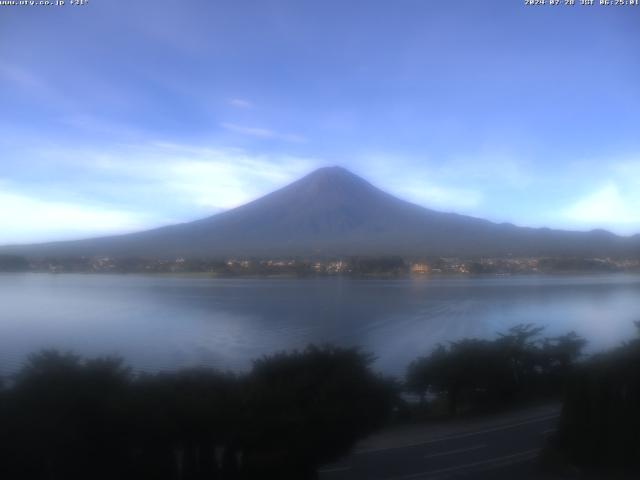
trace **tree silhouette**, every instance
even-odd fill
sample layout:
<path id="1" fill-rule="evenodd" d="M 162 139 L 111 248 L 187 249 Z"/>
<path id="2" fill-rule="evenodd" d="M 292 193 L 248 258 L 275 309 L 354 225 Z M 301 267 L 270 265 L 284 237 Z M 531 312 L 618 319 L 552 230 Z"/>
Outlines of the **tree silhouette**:
<path id="1" fill-rule="evenodd" d="M 597 355 L 585 362 L 572 377 L 567 389 L 558 431 L 553 447 L 563 457 L 565 462 L 589 469 L 601 470 L 605 472 L 619 470 L 636 478 L 640 471 L 640 339 L 636 338 L 611 351 Z M 602 473 L 605 477 L 611 473 Z"/>
<path id="2" fill-rule="evenodd" d="M 316 467 L 320 464 L 331 461 L 347 453 L 355 441 L 379 426 L 389 417 L 395 398 L 394 383 L 373 374 L 369 367 L 374 358 L 356 349 L 345 349 L 331 346 L 319 347 L 311 345 L 301 352 L 281 353 L 256 360 L 248 379 L 249 393 L 248 402 L 249 422 L 253 427 L 247 453 L 256 469 L 270 472 L 280 478 L 313 478 Z M 266 452 L 264 445 L 270 445 Z"/>
<path id="3" fill-rule="evenodd" d="M 100 359 L 84 362 L 74 354 L 45 351 L 30 357 L 24 367 L 16 376 L 14 385 L 7 400 L 8 421 L 7 426 L 11 440 L 4 445 L 11 451 L 6 463 L 10 470 L 32 478 L 81 478 L 89 472 L 95 478 L 106 478 L 110 475 L 109 466 L 120 465 L 125 437 L 118 405 L 129 384 L 129 372 L 119 359 Z M 102 464 L 106 466 L 95 472 L 96 466 Z"/>
<path id="4" fill-rule="evenodd" d="M 394 384 L 370 371 L 372 357 L 356 349 L 310 346 L 301 352 L 282 353 L 258 359 L 249 373 L 240 375 L 203 368 L 135 375 L 117 358 L 83 359 L 71 353 L 46 351 L 30 356 L 10 387 L 0 391 L 0 464 L 10 478 L 57 479 L 190 479 L 314 478 L 317 466 L 347 453 L 355 441 L 382 424 L 390 416 L 396 397 Z"/>
<path id="5" fill-rule="evenodd" d="M 529 324 L 515 326 L 494 340 L 464 339 L 451 343 L 447 346 L 439 345 L 427 356 L 416 359 L 407 368 L 405 385 L 408 391 L 417 394 L 424 400 L 429 394 L 446 399 L 450 416 L 464 411 L 488 409 L 522 399 L 528 399 L 543 394 L 561 393 L 564 382 L 586 343 L 583 339 L 572 332 L 560 337 L 540 339 L 543 328 Z"/>

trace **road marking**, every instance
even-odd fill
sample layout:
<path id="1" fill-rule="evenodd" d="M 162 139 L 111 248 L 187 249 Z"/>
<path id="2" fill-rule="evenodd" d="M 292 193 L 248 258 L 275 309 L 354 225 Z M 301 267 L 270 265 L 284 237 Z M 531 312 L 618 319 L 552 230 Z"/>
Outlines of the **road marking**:
<path id="1" fill-rule="evenodd" d="M 462 453 L 477 450 L 486 447 L 486 444 L 482 444 L 466 448 L 462 448 L 448 451 L 431 454 L 424 456 L 425 459 L 456 454 L 458 453 Z"/>
<path id="2" fill-rule="evenodd" d="M 496 467 L 505 466 L 533 459 L 542 450 L 538 448 L 517 453 L 462 465 L 444 468 L 430 471 L 411 474 L 399 477 L 391 477 L 386 480 L 407 480 L 424 478 L 428 478 L 431 476 L 452 473 L 477 467 L 482 467 L 486 466 L 490 467 Z"/>
<path id="3" fill-rule="evenodd" d="M 520 422 L 490 428 L 478 431 L 440 437 L 435 439 L 412 443 L 396 446 L 365 450 L 357 452 L 354 452 L 354 455 L 360 455 L 398 449 L 420 446 L 434 443 L 471 437 L 471 436 L 480 435 L 513 428 L 524 425 L 546 421 L 559 417 L 559 413 L 551 414 Z"/>
<path id="4" fill-rule="evenodd" d="M 555 428 L 549 428 L 551 429 L 544 430 L 542 433 L 542 435 L 548 435 L 552 433 L 554 433 L 558 430 Z"/>

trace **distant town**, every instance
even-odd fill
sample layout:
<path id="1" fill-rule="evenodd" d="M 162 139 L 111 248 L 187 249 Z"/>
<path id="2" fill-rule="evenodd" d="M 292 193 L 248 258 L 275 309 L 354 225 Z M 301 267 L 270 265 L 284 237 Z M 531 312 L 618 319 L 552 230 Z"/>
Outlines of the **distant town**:
<path id="1" fill-rule="evenodd" d="M 11 272 L 21 271 L 59 273 L 138 273 L 163 274 L 196 273 L 222 277 L 247 276 L 287 276 L 296 277 L 319 276 L 384 276 L 474 275 L 483 274 L 503 275 L 520 274 L 540 274 L 570 272 L 640 272 L 640 259 L 561 257 L 529 257 L 471 258 L 444 257 L 406 258 L 394 256 L 332 258 L 285 258 L 271 259 L 249 258 L 233 258 L 220 260 L 180 258 L 168 259 L 91 257 L 30 259 L 11 255 L 0 255 L 0 271 Z"/>

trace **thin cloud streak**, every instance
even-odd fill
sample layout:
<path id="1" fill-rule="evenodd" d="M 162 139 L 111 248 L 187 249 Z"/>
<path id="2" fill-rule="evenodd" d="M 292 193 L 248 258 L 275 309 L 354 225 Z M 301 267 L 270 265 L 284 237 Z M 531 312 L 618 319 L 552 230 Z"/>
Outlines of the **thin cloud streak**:
<path id="1" fill-rule="evenodd" d="M 232 98 L 228 100 L 228 104 L 234 107 L 241 109 L 249 109 L 253 108 L 253 104 L 249 101 L 241 98 Z"/>
<path id="2" fill-rule="evenodd" d="M 305 137 L 296 134 L 284 133 L 279 133 L 269 129 L 243 126 L 231 123 L 224 122 L 219 125 L 229 131 L 243 135 L 264 139 L 269 139 L 282 140 L 287 142 L 302 143 L 307 141 Z"/>

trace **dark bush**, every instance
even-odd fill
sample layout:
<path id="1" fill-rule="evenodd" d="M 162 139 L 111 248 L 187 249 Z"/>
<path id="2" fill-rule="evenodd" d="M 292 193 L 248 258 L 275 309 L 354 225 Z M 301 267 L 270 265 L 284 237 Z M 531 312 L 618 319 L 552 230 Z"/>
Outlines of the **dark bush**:
<path id="1" fill-rule="evenodd" d="M 428 356 L 419 358 L 410 364 L 407 370 L 405 383 L 407 390 L 420 396 L 424 402 L 428 396 L 446 400 L 449 414 L 454 415 L 464 411 L 492 409 L 521 400 L 529 400 L 538 396 L 561 395 L 565 381 L 586 343 L 583 339 L 573 333 L 553 338 L 539 338 L 543 328 L 528 325 L 518 325 L 494 340 L 466 339 L 454 342 L 448 346 L 438 345 Z"/>
<path id="2" fill-rule="evenodd" d="M 391 383 L 374 374 L 370 369 L 371 357 L 355 349 L 310 346 L 302 352 L 282 353 L 257 360 L 249 374 L 238 375 L 202 368 L 134 376 L 118 358 L 84 360 L 74 354 L 45 351 L 30 357 L 9 388 L 0 391 L 0 464 L 8 478 L 50 479 L 185 479 L 314 478 L 317 466 L 347 453 L 357 440 L 382 424 L 390 415 L 396 392 Z"/>
<path id="3" fill-rule="evenodd" d="M 584 364 L 574 376 L 568 387 L 554 446 L 567 463 L 589 469 L 600 469 L 605 470 L 620 469 L 640 473 L 640 340 L 635 340 L 607 353 L 597 355 Z"/>

